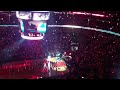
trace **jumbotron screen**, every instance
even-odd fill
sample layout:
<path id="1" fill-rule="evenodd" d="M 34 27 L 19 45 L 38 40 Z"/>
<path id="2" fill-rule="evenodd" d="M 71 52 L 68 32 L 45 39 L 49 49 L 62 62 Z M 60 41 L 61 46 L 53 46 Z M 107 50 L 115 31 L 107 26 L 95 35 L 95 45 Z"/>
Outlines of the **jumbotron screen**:
<path id="1" fill-rule="evenodd" d="M 44 33 L 46 30 L 46 26 L 47 26 L 46 22 L 42 21 L 28 21 L 27 25 L 28 23 L 27 28 L 28 31 L 32 31 L 35 32 L 33 31 L 38 32 Z"/>
<path id="2" fill-rule="evenodd" d="M 16 14 L 17 17 L 21 19 L 32 20 L 48 20 L 50 16 L 50 12 L 48 11 L 46 11 L 42 12 L 44 11 L 39 12 L 35 12 L 34 10 L 34 12 L 30 11 L 26 12 L 28 11 L 17 11 Z"/>
<path id="3" fill-rule="evenodd" d="M 39 13 L 35 12 L 37 13 L 33 13 L 33 20 L 48 20 L 49 18 L 49 13 L 47 12 L 37 12 Z"/>
<path id="4" fill-rule="evenodd" d="M 31 19 L 32 17 L 32 16 L 31 12 L 19 11 L 20 12 L 16 12 L 16 16 L 19 18 L 24 19 Z"/>
<path id="5" fill-rule="evenodd" d="M 25 39 L 34 40 L 38 40 L 42 39 L 45 34 L 47 30 L 47 20 L 48 20 L 50 16 L 50 12 L 48 11 L 16 11 L 16 15 L 20 23 L 21 31 L 20 30 L 21 34 L 21 37 Z"/>

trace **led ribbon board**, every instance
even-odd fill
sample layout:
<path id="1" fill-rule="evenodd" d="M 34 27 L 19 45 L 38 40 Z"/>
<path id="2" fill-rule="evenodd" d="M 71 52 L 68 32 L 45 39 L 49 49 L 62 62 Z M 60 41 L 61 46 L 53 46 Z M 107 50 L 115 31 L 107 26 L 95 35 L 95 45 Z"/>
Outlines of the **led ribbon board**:
<path id="1" fill-rule="evenodd" d="M 31 37 L 22 35 L 20 36 L 24 39 L 33 40 L 40 40 L 44 38 L 44 36 L 38 37 Z"/>

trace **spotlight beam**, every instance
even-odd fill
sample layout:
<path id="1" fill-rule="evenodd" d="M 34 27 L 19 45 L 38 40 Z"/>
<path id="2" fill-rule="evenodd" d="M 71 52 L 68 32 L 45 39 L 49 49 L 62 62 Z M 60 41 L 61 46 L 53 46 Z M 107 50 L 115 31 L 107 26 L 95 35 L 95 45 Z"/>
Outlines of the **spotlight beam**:
<path id="1" fill-rule="evenodd" d="M 6 60 L 11 59 L 11 57 L 15 54 L 12 52 L 16 52 L 21 44 L 24 42 L 24 39 L 22 39 L 17 42 L 11 45 L 7 48 L 6 48 L 1 51 L 1 55 L 2 53 L 3 55 L 5 59 Z M 6 56 L 4 56 L 4 55 L 5 55 Z"/>

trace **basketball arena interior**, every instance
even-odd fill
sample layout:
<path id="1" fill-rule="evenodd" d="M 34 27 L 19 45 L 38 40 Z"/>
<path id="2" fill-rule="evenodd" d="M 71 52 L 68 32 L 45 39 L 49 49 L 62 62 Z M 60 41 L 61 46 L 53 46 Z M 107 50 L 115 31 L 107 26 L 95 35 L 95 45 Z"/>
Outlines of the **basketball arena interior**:
<path id="1" fill-rule="evenodd" d="M 117 11 L 112 12 L 108 11 L 59 11 L 61 12 L 55 11 L 0 11 L 0 79 L 119 79 L 120 77 L 119 66 L 120 68 L 120 13 Z"/>

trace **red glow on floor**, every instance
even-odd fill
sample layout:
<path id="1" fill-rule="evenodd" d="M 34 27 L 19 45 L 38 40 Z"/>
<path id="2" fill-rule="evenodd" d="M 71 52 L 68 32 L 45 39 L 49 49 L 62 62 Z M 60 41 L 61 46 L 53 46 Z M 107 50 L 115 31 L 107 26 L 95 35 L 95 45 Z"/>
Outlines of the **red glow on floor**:
<path id="1" fill-rule="evenodd" d="M 48 63 L 46 59 L 42 60 L 28 60 L 22 61 L 10 62 L 5 64 L 1 66 L 0 67 L 0 79 L 37 79 L 47 77 L 49 77 L 49 72 L 50 72 L 47 65 L 49 65 L 46 63 Z M 56 73 L 57 72 L 51 69 L 52 70 L 51 75 L 52 76 L 57 76 L 59 74 L 61 75 L 61 73 Z M 66 65 L 62 62 L 57 65 L 59 66 L 64 65 Z M 68 72 L 66 71 L 67 72 L 63 72 L 63 74 Z"/>

